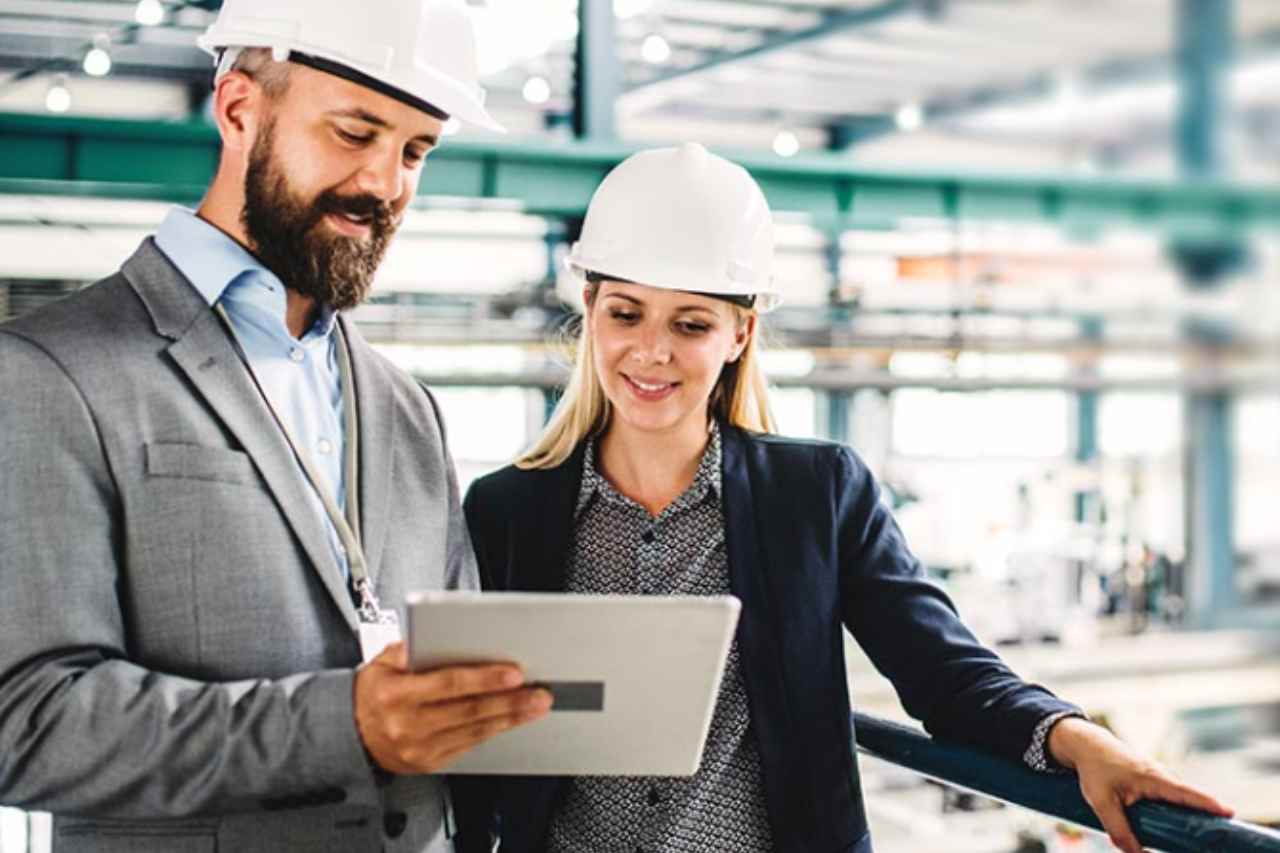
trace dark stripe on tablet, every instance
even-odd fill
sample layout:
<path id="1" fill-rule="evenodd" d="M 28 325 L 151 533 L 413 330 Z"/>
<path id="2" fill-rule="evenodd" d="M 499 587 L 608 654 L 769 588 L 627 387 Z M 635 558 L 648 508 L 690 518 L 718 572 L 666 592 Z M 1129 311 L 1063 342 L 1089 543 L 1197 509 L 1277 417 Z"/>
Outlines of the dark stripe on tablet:
<path id="1" fill-rule="evenodd" d="M 542 688 L 551 692 L 553 699 L 552 711 L 604 711 L 604 682 L 583 682 L 539 682 L 529 686 Z"/>

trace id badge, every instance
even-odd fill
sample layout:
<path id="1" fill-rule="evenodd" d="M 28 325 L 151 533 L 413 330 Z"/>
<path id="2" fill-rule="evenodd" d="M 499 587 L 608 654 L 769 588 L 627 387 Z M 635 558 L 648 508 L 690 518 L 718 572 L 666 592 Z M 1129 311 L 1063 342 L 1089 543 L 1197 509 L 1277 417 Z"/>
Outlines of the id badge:
<path id="1" fill-rule="evenodd" d="M 359 623 L 359 638 L 363 660 L 366 664 L 383 652 L 390 645 L 402 640 L 401 629 L 397 612 L 389 610 L 378 610 L 378 622 L 367 621 L 362 618 Z"/>

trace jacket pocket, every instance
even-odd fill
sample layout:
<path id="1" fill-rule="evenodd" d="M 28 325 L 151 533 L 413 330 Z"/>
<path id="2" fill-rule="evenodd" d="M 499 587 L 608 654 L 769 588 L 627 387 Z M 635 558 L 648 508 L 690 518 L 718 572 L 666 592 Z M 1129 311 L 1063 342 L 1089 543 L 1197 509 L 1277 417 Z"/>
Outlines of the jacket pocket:
<path id="1" fill-rule="evenodd" d="M 203 480 L 250 486 L 258 486 L 262 482 L 249 456 L 241 451 L 190 444 L 164 443 L 154 443 L 145 445 L 147 473 L 150 477 Z"/>
<path id="2" fill-rule="evenodd" d="M 53 853 L 217 853 L 216 833 L 208 827 L 153 827 L 146 824 L 112 823 L 94 823 L 63 825 L 56 830 Z"/>

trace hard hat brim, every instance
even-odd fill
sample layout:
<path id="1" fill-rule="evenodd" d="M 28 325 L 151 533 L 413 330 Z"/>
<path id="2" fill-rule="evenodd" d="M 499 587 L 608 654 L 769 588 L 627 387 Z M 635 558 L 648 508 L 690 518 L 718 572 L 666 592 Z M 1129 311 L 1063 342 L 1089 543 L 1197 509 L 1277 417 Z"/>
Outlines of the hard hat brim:
<path id="1" fill-rule="evenodd" d="M 440 120 L 455 118 L 462 122 L 497 133 L 507 133 L 506 128 L 494 119 L 481 104 L 444 86 L 430 101 L 400 87 L 374 77 L 348 65 L 292 46 L 284 45 L 289 52 L 289 61 L 348 80 L 404 103 Z M 232 47 L 248 48 L 255 47 L 275 49 L 281 45 L 258 43 L 259 39 L 228 39 L 211 37 L 207 34 L 196 39 L 198 46 L 218 59 L 223 50 Z M 246 42 L 232 44 L 232 40 Z"/>

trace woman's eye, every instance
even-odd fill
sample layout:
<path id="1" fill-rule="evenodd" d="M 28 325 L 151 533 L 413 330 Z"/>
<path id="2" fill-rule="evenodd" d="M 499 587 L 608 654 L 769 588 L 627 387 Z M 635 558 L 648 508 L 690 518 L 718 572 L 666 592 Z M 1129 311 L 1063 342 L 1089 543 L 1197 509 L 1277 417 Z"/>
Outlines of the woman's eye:
<path id="1" fill-rule="evenodd" d="M 638 319 L 638 315 L 632 312 L 618 311 L 611 311 L 610 315 L 613 319 L 623 323 L 633 323 Z"/>
<path id="2" fill-rule="evenodd" d="M 710 327 L 702 323 L 683 322 L 677 324 L 677 328 L 682 332 L 686 334 L 700 334 L 706 332 Z"/>

